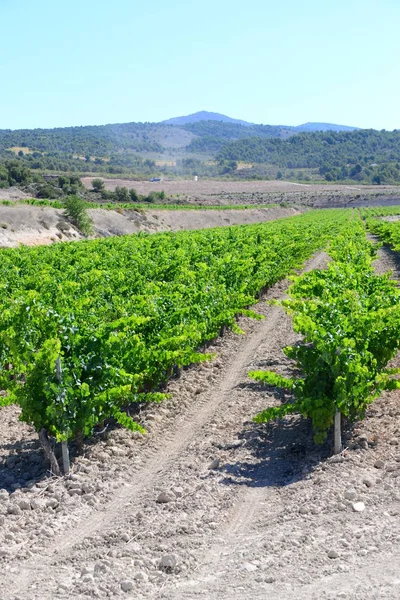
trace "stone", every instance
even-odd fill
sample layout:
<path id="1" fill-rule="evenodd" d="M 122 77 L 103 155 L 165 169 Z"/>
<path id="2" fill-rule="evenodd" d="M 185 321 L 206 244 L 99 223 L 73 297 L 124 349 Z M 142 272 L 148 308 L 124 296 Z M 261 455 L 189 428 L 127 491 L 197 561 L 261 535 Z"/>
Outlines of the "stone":
<path id="1" fill-rule="evenodd" d="M 176 568 L 178 564 L 178 557 L 174 554 L 167 554 L 162 557 L 160 563 L 160 568 L 165 569 L 172 570 Z"/>
<path id="2" fill-rule="evenodd" d="M 116 446 L 112 447 L 111 446 L 111 451 L 112 455 L 117 456 L 125 456 L 126 453 L 124 449 Z"/>
<path id="3" fill-rule="evenodd" d="M 140 571 L 134 574 L 134 580 L 136 581 L 143 582 L 147 582 L 148 580 L 148 575 L 144 571 Z"/>
<path id="4" fill-rule="evenodd" d="M 395 438 L 392 438 L 389 442 L 390 445 L 397 445 L 399 444 L 399 440 Z"/>
<path id="5" fill-rule="evenodd" d="M 123 533 L 121 536 L 121 540 L 125 542 L 129 542 L 130 538 L 129 534 L 127 533 Z"/>
<path id="6" fill-rule="evenodd" d="M 29 501 L 25 499 L 23 499 L 18 502 L 18 506 L 19 506 L 21 510 L 31 510 L 31 505 Z"/>
<path id="7" fill-rule="evenodd" d="M 96 489 L 95 485 L 91 484 L 88 482 L 83 482 L 81 486 L 81 488 L 85 494 L 95 493 Z"/>
<path id="8" fill-rule="evenodd" d="M 94 567 L 94 574 L 97 575 L 107 572 L 109 570 L 109 566 L 106 563 L 106 561 L 100 561 L 96 563 Z"/>
<path id="9" fill-rule="evenodd" d="M 373 486 L 373 482 L 372 479 L 368 478 L 364 478 L 363 481 L 362 481 L 365 486 L 369 488 Z"/>
<path id="10" fill-rule="evenodd" d="M 387 472 L 393 472 L 397 471 L 398 467 L 399 469 L 398 465 L 388 465 L 386 469 Z"/>
<path id="11" fill-rule="evenodd" d="M 345 497 L 346 499 L 351 501 L 356 499 L 357 495 L 357 493 L 355 489 L 353 488 L 348 488 L 345 493 Z"/>
<path id="12" fill-rule="evenodd" d="M 75 486 L 77 487 L 70 488 L 68 491 L 68 492 L 70 496 L 78 495 L 82 495 L 83 493 L 83 491 L 81 487 Z"/>
<path id="13" fill-rule="evenodd" d="M 8 514 L 16 515 L 20 515 L 21 513 L 21 508 L 16 504 L 9 504 L 7 508 L 7 509 Z"/>
<path id="14" fill-rule="evenodd" d="M 226 448 L 227 450 L 234 449 L 238 448 L 243 445 L 243 441 L 241 440 L 234 440 L 226 445 Z"/>
<path id="15" fill-rule="evenodd" d="M 308 513 L 308 509 L 307 506 L 301 506 L 299 510 L 299 513 L 303 515 L 307 514 Z"/>
<path id="16" fill-rule="evenodd" d="M 357 502 L 352 504 L 352 507 L 355 512 L 363 512 L 365 509 L 365 504 L 362 502 Z"/>
<path id="17" fill-rule="evenodd" d="M 110 457 L 109 458 L 109 454 L 103 451 L 104 452 L 98 452 L 96 458 L 100 461 L 108 461 Z"/>
<path id="18" fill-rule="evenodd" d="M 220 459 L 216 458 L 211 463 L 209 467 L 209 471 L 210 470 L 218 469 L 220 465 Z"/>
<path id="19" fill-rule="evenodd" d="M 43 500 L 39 498 L 33 498 L 35 499 L 31 500 L 31 508 L 34 510 L 40 510 L 44 508 L 45 506 L 44 500 Z"/>
<path id="20" fill-rule="evenodd" d="M 54 509 L 58 507 L 59 505 L 59 501 L 54 497 L 50 497 L 45 500 L 46 507 Z"/>
<path id="21" fill-rule="evenodd" d="M 8 456 L 5 462 L 7 467 L 11 469 L 15 467 L 16 463 L 19 461 L 19 457 L 15 455 Z"/>
<path id="22" fill-rule="evenodd" d="M 258 567 L 255 565 L 251 563 L 244 563 L 242 567 L 242 570 L 244 570 L 248 572 L 254 572 L 258 570 Z"/>
<path id="23" fill-rule="evenodd" d="M 378 469 L 383 469 L 385 465 L 384 461 L 380 460 L 378 460 L 374 463 L 374 467 Z"/>
<path id="24" fill-rule="evenodd" d="M 53 530 L 49 527 L 43 526 L 40 530 L 40 534 L 43 535 L 47 537 L 53 537 L 55 534 Z"/>
<path id="25" fill-rule="evenodd" d="M 338 551 L 337 553 L 335 550 L 330 550 L 328 553 L 328 557 L 331 559 L 335 559 L 339 557 Z"/>
<path id="26" fill-rule="evenodd" d="M 130 580 L 124 580 L 122 581 L 121 582 L 121 589 L 125 592 L 131 591 L 133 589 L 134 585 L 132 581 Z"/>
<path id="27" fill-rule="evenodd" d="M 156 501 L 158 503 L 166 503 L 173 502 L 176 498 L 174 493 L 173 495 L 173 492 L 168 491 L 164 491 L 160 493 Z"/>
<path id="28" fill-rule="evenodd" d="M 4 489 L 0 489 L 0 502 L 4 501 L 8 501 L 9 499 L 9 495 L 8 491 Z"/>

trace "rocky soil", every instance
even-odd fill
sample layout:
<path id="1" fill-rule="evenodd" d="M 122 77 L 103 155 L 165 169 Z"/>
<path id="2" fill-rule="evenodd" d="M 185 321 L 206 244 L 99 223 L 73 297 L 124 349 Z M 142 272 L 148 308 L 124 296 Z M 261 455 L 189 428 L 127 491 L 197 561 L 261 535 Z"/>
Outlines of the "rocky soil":
<path id="1" fill-rule="evenodd" d="M 331 457 L 331 438 L 323 447 L 314 445 L 309 421 L 293 416 L 275 424 L 255 425 L 250 419 L 260 410 L 281 400 L 276 390 L 248 379 L 248 370 L 269 367 L 288 375 L 294 367 L 280 349 L 298 338 L 282 308 L 266 304 L 265 299 L 281 298 L 287 286 L 286 280 L 274 286 L 254 308 L 266 318 L 260 322 L 242 317 L 238 322 L 246 334 L 225 333 L 206 349 L 217 355 L 211 362 L 189 368 L 167 386 L 172 398 L 159 405 L 139 407 L 138 418 L 149 430 L 145 437 L 112 427 L 85 446 L 83 455 L 75 458 L 71 475 L 57 480 L 44 470 L 42 454 L 32 429 L 18 422 L 18 412 L 13 406 L 0 411 L 0 582 L 2 600 L 48 600 L 56 598 L 208 599 L 269 598 L 273 600 L 300 599 L 394 600 L 400 597 L 400 391 L 386 393 L 369 408 L 366 420 L 345 429 L 345 449 L 339 456 Z M 394 270 L 395 277 L 400 277 L 396 256 L 384 248 L 377 264 L 378 271 Z M 321 253 L 308 262 L 307 269 L 324 266 L 327 257 Z"/>

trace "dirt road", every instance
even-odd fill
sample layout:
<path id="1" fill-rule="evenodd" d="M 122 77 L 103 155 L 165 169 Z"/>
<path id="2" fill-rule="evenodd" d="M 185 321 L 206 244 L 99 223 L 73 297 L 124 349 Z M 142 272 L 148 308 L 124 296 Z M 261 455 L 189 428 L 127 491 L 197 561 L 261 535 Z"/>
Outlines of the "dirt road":
<path id="1" fill-rule="evenodd" d="M 248 370 L 271 365 L 282 374 L 290 374 L 292 366 L 280 348 L 298 340 L 283 309 L 260 302 L 255 308 L 266 320 L 239 319 L 245 336 L 227 333 L 206 350 L 217 354 L 213 361 L 183 371 L 181 378 L 169 381 L 170 400 L 160 405 L 144 407 L 138 417 L 150 432 L 144 436 L 117 429 L 86 447 L 84 456 L 76 459 L 71 477 L 58 480 L 41 479 L 41 453 L 31 429 L 18 423 L 14 407 L 1 412 L 1 437 L 0 490 L 0 583 L 3 600 L 65 598 L 206 599 L 259 598 L 284 599 L 393 599 L 399 597 L 400 538 L 399 513 L 400 438 L 398 392 L 387 393 L 370 407 L 367 419 L 348 434 L 347 449 L 340 457 L 330 458 L 330 444 L 315 447 L 308 422 L 296 416 L 268 426 L 252 424 L 251 417 L 260 410 L 279 401 L 275 390 L 258 385 L 247 377 Z M 396 265 L 392 254 L 384 252 L 378 266 L 383 271 Z M 267 298 L 283 297 L 287 282 L 282 282 L 269 290 Z M 307 269 L 325 265 L 326 255 L 318 255 L 307 264 Z M 366 510 L 359 514 L 351 508 L 354 498 L 364 501 Z"/>

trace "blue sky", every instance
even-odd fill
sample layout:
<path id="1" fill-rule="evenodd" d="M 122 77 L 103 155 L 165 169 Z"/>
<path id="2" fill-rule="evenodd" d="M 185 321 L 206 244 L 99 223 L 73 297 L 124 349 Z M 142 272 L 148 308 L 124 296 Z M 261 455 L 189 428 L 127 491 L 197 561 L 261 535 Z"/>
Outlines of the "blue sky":
<path id="1" fill-rule="evenodd" d="M 294 125 L 309 121 L 320 121 L 381 129 L 400 128 L 400 0 L 251 0 L 247 2 L 232 0 L 154 0 L 140 3 L 130 0 L 72 0 L 61 2 L 50 0 L 0 0 L 0 128 L 31 128 L 138 121 L 156 121 L 201 110 L 215 111 L 257 123 Z"/>

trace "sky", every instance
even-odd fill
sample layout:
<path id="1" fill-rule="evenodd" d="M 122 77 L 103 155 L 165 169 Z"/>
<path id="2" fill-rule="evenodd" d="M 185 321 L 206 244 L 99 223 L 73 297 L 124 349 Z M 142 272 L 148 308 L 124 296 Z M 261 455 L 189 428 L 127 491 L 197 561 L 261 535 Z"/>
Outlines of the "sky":
<path id="1" fill-rule="evenodd" d="M 229 0 L 153 0 L 139 3 L 134 0 L 72 0 L 61 2 L 50 0 L 0 0 L 0 128 L 9 129 L 156 121 L 204 110 L 218 112 L 254 123 L 296 125 L 310 121 L 335 123 L 374 129 L 400 129 L 400 4 L 399 0 Z"/>

